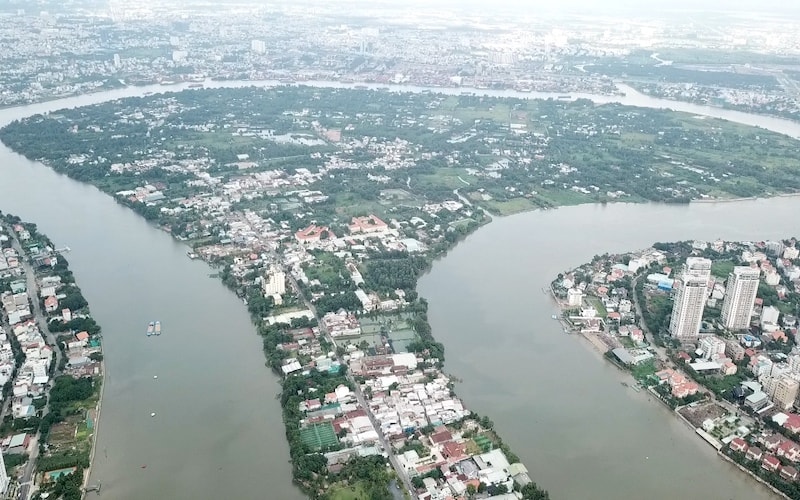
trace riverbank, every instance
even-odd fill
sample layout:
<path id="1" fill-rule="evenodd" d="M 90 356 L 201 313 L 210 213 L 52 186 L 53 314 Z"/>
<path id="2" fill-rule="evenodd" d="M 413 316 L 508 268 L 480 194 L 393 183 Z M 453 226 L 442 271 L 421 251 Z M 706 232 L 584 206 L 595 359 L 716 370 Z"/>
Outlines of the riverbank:
<path id="1" fill-rule="evenodd" d="M 81 496 L 85 477 L 84 470 L 90 467 L 95 441 L 96 415 L 91 413 L 101 404 L 103 381 L 103 358 L 100 340 L 101 329 L 90 315 L 88 304 L 82 295 L 65 258 L 45 235 L 39 233 L 36 226 L 6 214 L 3 218 L 3 227 L 12 237 L 3 239 L 3 264 L 13 254 L 13 259 L 0 274 L 0 292 L 11 329 L 10 333 L 20 346 L 24 363 L 15 373 L 14 387 L 28 388 L 25 394 L 14 393 L 12 419 L 3 422 L 3 433 L 8 432 L 8 423 L 12 429 L 34 432 L 32 450 L 20 478 L 22 497 L 27 498 L 32 489 L 45 493 L 56 489 L 66 495 Z M 42 350 L 42 339 L 48 347 L 48 351 Z"/>
<path id="2" fill-rule="evenodd" d="M 89 491 L 89 484 L 91 476 L 92 468 L 95 462 L 95 457 L 97 449 L 97 437 L 99 430 L 101 419 L 101 412 L 104 392 L 109 375 L 106 368 L 104 359 L 100 364 L 103 375 L 103 379 L 101 379 L 100 394 L 95 408 L 94 423 L 92 435 L 92 443 L 89 460 L 89 465 L 85 471 L 82 486 L 82 498 L 86 498 Z M 97 481 L 96 488 L 97 495 L 99 496 L 102 482 Z"/>
<path id="3" fill-rule="evenodd" d="M 749 270 L 748 255 L 755 255 L 751 263 L 770 264 L 785 253 L 789 260 L 796 258 L 794 240 L 755 244 L 719 241 L 711 243 L 697 242 L 660 243 L 654 248 L 623 254 L 595 256 L 592 262 L 560 274 L 551 287 L 552 296 L 564 315 L 568 314 L 587 340 L 597 340 L 601 335 L 608 348 L 604 355 L 618 367 L 631 371 L 637 380 L 677 413 L 680 420 L 721 453 L 733 445 L 739 451 L 758 444 L 774 451 L 776 447 L 766 443 L 775 439 L 784 446 L 800 446 L 790 440 L 795 435 L 784 431 L 789 439 L 762 429 L 777 426 L 766 420 L 775 412 L 763 413 L 772 406 L 764 393 L 765 404 L 755 407 L 744 399 L 747 376 L 737 372 L 752 369 L 751 360 L 767 359 L 770 354 L 800 356 L 793 337 L 778 331 L 782 339 L 774 342 L 768 330 L 749 350 L 739 344 L 760 337 L 761 333 L 751 329 L 751 336 L 735 336 L 719 324 L 719 305 L 705 315 L 700 342 L 695 338 L 690 345 L 682 344 L 665 333 L 670 314 L 669 299 L 673 286 L 672 269 L 681 269 L 688 255 L 713 255 L 714 260 L 695 258 L 691 265 L 705 265 L 719 299 L 729 292 L 721 285 L 728 272 Z M 776 473 L 769 476 L 775 485 L 755 477 L 783 497 L 778 487 L 794 491 L 792 481 L 776 475 L 779 469 L 789 476 L 796 475 L 796 460 L 778 451 L 780 459 L 768 454 L 763 460 L 774 460 L 778 465 L 763 466 Z M 798 293 L 790 289 L 779 300 L 770 298 L 770 285 L 758 287 L 758 294 L 766 303 L 755 307 L 755 314 L 764 319 L 774 305 L 793 307 L 800 299 Z M 796 398 L 793 394 L 790 401 L 780 403 L 782 412 L 790 410 Z M 586 282 L 587 272 L 604 275 L 605 279 Z M 691 423 L 683 411 L 704 412 Z M 740 416 L 745 420 L 738 427 L 730 425 L 734 418 L 739 423 Z M 776 252 L 766 250 L 766 245 L 781 246 Z M 768 277 L 773 287 L 782 280 Z M 733 267 L 741 258 L 745 267 Z M 590 342 L 602 351 L 603 343 Z M 707 347 L 712 344 L 718 346 L 713 353 Z M 761 460 L 760 449 L 753 460 Z M 758 381 L 769 384 L 768 376 Z M 596 333 L 590 339 L 586 330 Z"/>

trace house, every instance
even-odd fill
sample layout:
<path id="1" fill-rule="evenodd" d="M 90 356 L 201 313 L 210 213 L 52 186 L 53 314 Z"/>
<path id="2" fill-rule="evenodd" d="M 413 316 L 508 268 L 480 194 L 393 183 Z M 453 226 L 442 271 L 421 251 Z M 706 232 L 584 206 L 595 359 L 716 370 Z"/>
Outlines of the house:
<path id="1" fill-rule="evenodd" d="M 58 307 L 58 299 L 54 296 L 49 296 L 44 300 L 44 304 L 46 312 L 51 313 L 56 311 Z"/>
<path id="2" fill-rule="evenodd" d="M 748 449 L 748 444 L 741 438 L 738 437 L 733 439 L 730 443 L 730 449 L 733 451 L 745 453 Z"/>
<path id="3" fill-rule="evenodd" d="M 800 445 L 790 440 L 784 440 L 779 446 L 777 450 L 777 455 L 793 462 L 797 462 L 800 461 Z"/>
<path id="4" fill-rule="evenodd" d="M 774 451 L 778 449 L 779 446 L 783 443 L 784 439 L 781 435 L 777 434 L 773 434 L 761 440 L 765 448 L 770 451 Z"/>
<path id="5" fill-rule="evenodd" d="M 752 447 L 747 450 L 746 455 L 745 455 L 748 460 L 760 460 L 763 454 L 762 450 L 760 448 L 756 447 Z"/>
<path id="6" fill-rule="evenodd" d="M 787 414 L 787 420 L 783 423 L 783 427 L 791 432 L 796 433 L 800 432 L 800 415 L 792 413 Z"/>
<path id="7" fill-rule="evenodd" d="M 361 233 L 365 234 L 376 233 L 383 233 L 388 229 L 388 225 L 376 216 L 374 215 L 370 215 L 365 217 L 353 217 L 351 223 L 348 227 L 350 234 L 354 234 Z"/>
<path id="8" fill-rule="evenodd" d="M 312 224 L 306 228 L 296 232 L 295 235 L 296 240 L 301 243 L 308 243 L 317 242 L 323 239 L 336 238 L 335 234 L 326 226 L 319 226 Z"/>
<path id="9" fill-rule="evenodd" d="M 783 466 L 780 471 L 780 475 L 783 479 L 787 480 L 792 481 L 796 480 L 798 476 L 798 470 L 791 466 Z"/>
<path id="10" fill-rule="evenodd" d="M 779 459 L 773 455 L 765 455 L 762 461 L 762 468 L 769 471 L 773 472 L 777 472 L 781 464 Z"/>

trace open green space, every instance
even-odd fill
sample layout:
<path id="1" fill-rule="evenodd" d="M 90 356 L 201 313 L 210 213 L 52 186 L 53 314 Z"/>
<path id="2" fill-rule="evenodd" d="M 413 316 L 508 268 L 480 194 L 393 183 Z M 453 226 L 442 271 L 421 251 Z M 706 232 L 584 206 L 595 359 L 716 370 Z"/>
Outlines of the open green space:
<path id="1" fill-rule="evenodd" d="M 601 300 L 598 297 L 590 296 L 586 298 L 587 303 L 595 308 L 599 317 L 603 317 L 603 318 L 607 316 L 607 311 Z"/>
<path id="2" fill-rule="evenodd" d="M 301 430 L 300 435 L 301 439 L 306 446 L 313 450 L 318 450 L 327 448 L 338 443 L 332 424 L 328 422 L 313 424 Z"/>
<path id="3" fill-rule="evenodd" d="M 332 487 L 328 494 L 328 498 L 331 500 L 360 500 L 368 498 L 367 492 L 362 484 L 359 482 L 349 486 L 339 485 Z"/>
<path id="4" fill-rule="evenodd" d="M 713 276 L 724 279 L 727 279 L 729 274 L 733 271 L 735 264 L 732 260 L 716 260 L 712 262 L 711 272 Z"/>

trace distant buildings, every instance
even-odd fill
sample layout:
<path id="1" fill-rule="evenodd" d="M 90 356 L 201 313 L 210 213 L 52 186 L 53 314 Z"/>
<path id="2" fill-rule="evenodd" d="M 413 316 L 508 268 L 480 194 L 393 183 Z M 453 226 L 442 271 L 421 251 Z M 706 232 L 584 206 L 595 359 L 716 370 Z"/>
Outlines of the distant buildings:
<path id="1" fill-rule="evenodd" d="M 721 316 L 723 324 L 728 330 L 740 330 L 748 328 L 750 324 L 750 320 L 758 289 L 760 273 L 759 269 L 746 266 L 736 266 L 729 276 Z"/>
<path id="2" fill-rule="evenodd" d="M 257 54 L 265 54 L 266 52 L 266 44 L 264 41 L 255 39 L 251 41 L 251 51 Z"/>
<path id="3" fill-rule="evenodd" d="M 708 258 L 688 258 L 681 280 L 675 283 L 677 287 L 669 328 L 672 336 L 682 342 L 692 342 L 697 340 L 702 320 L 703 312 L 708 294 L 708 288 L 710 280 L 711 262 Z"/>

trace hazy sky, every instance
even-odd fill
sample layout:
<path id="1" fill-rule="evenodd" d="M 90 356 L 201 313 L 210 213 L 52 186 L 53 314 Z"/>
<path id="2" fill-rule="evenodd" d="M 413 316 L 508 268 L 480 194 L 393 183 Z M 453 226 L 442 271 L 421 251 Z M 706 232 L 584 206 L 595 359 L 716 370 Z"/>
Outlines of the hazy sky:
<path id="1" fill-rule="evenodd" d="M 779 13 L 789 11 L 800 11 L 800 0 L 488 0 L 339 0 L 341 4 L 356 3 L 375 6 L 380 5 L 389 5 L 396 7 L 429 6 L 456 7 L 469 8 L 469 10 L 484 10 L 488 13 L 499 8 L 505 9 L 516 8 L 528 12 L 537 10 L 576 13 L 584 13 L 588 11 L 622 11 L 633 14 L 639 14 L 645 17 L 652 12 L 690 10 L 725 11 L 751 11 Z M 311 3 L 320 2 L 328 3 L 328 0 L 310 0 Z"/>

